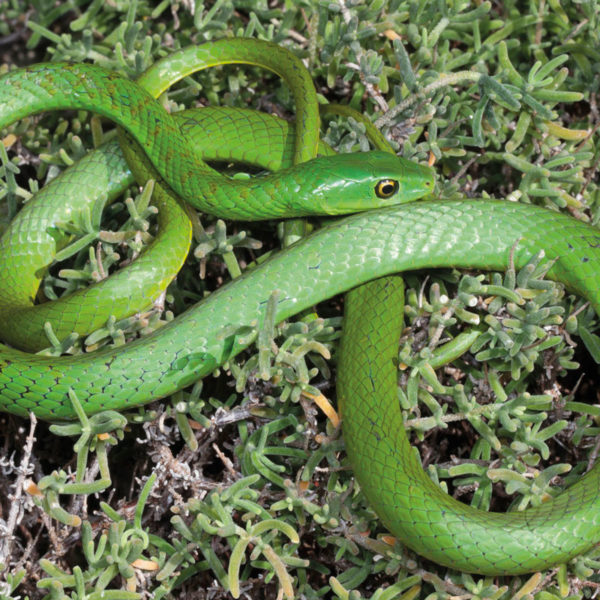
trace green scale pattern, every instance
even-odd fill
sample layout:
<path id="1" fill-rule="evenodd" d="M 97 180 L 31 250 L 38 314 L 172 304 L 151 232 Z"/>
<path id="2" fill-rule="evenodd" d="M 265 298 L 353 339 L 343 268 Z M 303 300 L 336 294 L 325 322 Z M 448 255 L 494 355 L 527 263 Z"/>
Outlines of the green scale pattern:
<path id="1" fill-rule="evenodd" d="M 503 514 L 486 512 L 467 506 L 448 495 L 430 479 L 410 445 L 395 392 L 397 373 L 398 340 L 403 326 L 402 311 L 382 310 L 381 302 L 385 300 L 387 306 L 403 302 L 403 283 L 395 278 L 386 278 L 367 283 L 363 293 L 346 295 L 344 335 L 350 342 L 342 343 L 338 368 L 348 375 L 338 379 L 338 399 L 342 412 L 346 447 L 358 480 L 369 502 L 388 529 L 408 546 L 435 562 L 464 571 L 490 575 L 527 573 L 555 566 L 557 560 L 566 561 L 591 548 L 600 536 L 600 491 L 598 484 L 600 469 L 598 465 L 573 485 L 551 500 L 535 508 Z"/>
<path id="2" fill-rule="evenodd" d="M 164 290 L 182 264 L 191 239 L 191 224 L 177 200 L 181 197 L 200 210 L 223 217 L 252 220 L 283 216 L 292 217 L 320 214 L 342 214 L 419 198 L 424 192 L 422 180 L 432 187 L 430 170 L 381 151 L 353 155 L 329 156 L 284 169 L 272 175 L 244 181 L 227 179 L 206 164 L 227 141 L 226 136 L 231 126 L 215 131 L 210 140 L 198 123 L 208 119 L 191 110 L 172 116 L 153 97 L 186 75 L 213 65 L 231 62 L 259 64 L 283 76 L 293 92 L 299 114 L 294 134 L 296 162 L 313 157 L 318 147 L 318 105 L 310 76 L 299 59 L 275 44 L 239 38 L 183 49 L 154 64 L 136 83 L 92 65 L 47 63 L 13 71 L 0 78 L 0 128 L 40 111 L 74 108 L 96 112 L 122 126 L 121 145 L 137 181 L 157 180 L 154 196 L 161 218 L 161 235 L 152 243 L 158 253 L 148 252 L 119 275 L 45 307 L 31 307 L 46 267 L 66 240 L 56 237 L 56 224 L 87 207 L 112 200 L 133 181 L 115 143 L 106 145 L 53 181 L 40 200 L 22 212 L 0 240 L 0 265 L 5 284 L 0 292 L 0 329 L 6 342 L 33 352 L 47 346 L 44 323 L 51 322 L 59 339 L 73 331 L 83 336 L 103 326 L 110 314 L 122 319 L 149 305 Z M 381 177 L 401 180 L 403 188 L 388 200 L 375 197 L 374 184 Z M 256 137 L 266 130 L 281 131 L 274 121 L 264 117 L 257 120 Z M 77 183 L 93 183 L 84 193 L 72 191 Z M 229 114 L 232 123 L 245 116 L 243 112 Z M 289 129 L 283 143 L 289 144 Z M 202 143 L 189 143 L 203 137 Z"/>
<path id="3" fill-rule="evenodd" d="M 89 413 L 109 408 L 120 410 L 164 397 L 202 377 L 246 346 L 234 335 L 221 335 L 238 327 L 262 324 L 266 303 L 273 292 L 279 291 L 276 321 L 284 320 L 320 301 L 376 278 L 413 269 L 448 267 L 506 270 L 512 249 L 517 269 L 539 250 L 556 261 L 549 274 L 600 309 L 598 231 L 565 215 L 530 206 L 505 202 L 465 200 L 445 203 L 433 201 L 383 208 L 337 221 L 222 288 L 152 335 L 117 349 L 111 347 L 93 354 L 56 358 L 35 355 L 0 345 L 0 409 L 25 417 L 30 410 L 48 421 L 75 417 L 68 394 L 72 389 Z M 592 547 L 600 538 L 599 466 L 561 495 L 540 507 L 505 515 L 480 513 L 449 498 L 426 477 L 407 442 L 400 412 L 392 392 L 396 380 L 391 361 L 397 349 L 398 306 L 389 305 L 395 285 L 386 280 L 367 288 L 367 294 L 354 290 L 349 296 L 349 313 L 362 316 L 351 320 L 342 350 L 339 391 L 346 444 L 362 488 L 390 531 L 421 554 L 458 569 L 485 574 L 522 573 L 557 564 Z M 47 65 L 10 73 L 0 78 L 0 128 L 33 112 L 64 107 L 90 109 L 115 119 L 143 147 L 151 162 L 131 166 L 168 181 L 184 198 L 203 185 L 195 169 L 208 174 L 209 187 L 221 185 L 202 161 L 203 154 L 157 136 L 155 115 L 171 119 L 164 131 L 181 134 L 181 127 L 151 98 L 160 94 L 166 63 L 157 63 L 158 83 L 148 73 L 139 80 L 149 92 L 139 91 L 135 84 L 93 68 Z M 422 197 L 431 187 L 430 170 L 375 152 L 368 157 L 316 160 L 291 169 L 293 184 L 309 195 L 322 179 L 330 183 L 332 212 L 338 211 L 337 202 L 359 190 L 344 208 L 351 211 L 371 205 L 374 177 L 398 178 L 403 186 L 394 202 Z M 183 57 L 205 54 L 210 65 L 230 61 L 212 54 L 218 43 L 172 55 L 183 65 L 176 78 L 190 73 Z M 276 56 L 276 46 L 239 40 L 227 40 L 238 55 L 256 45 L 255 53 Z M 317 136 L 312 135 L 295 158 L 296 163 L 314 156 Z M 297 131 L 314 128 L 319 118 L 300 116 Z M 172 152 L 185 147 L 184 161 Z M 227 210 L 242 212 L 244 207 L 230 204 Z M 274 191 L 289 189 L 285 184 L 274 183 Z M 262 64 L 257 58 L 240 61 Z"/>

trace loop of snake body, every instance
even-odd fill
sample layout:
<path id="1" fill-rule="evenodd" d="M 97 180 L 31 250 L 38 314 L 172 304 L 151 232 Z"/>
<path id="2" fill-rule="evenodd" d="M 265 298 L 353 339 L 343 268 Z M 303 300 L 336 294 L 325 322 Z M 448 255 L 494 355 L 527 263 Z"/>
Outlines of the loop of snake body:
<path id="1" fill-rule="evenodd" d="M 253 323 L 260 328 L 268 298 L 278 290 L 277 323 L 327 298 L 350 290 L 339 362 L 338 395 L 347 450 L 363 492 L 390 531 L 419 554 L 458 570 L 486 574 L 516 574 L 546 568 L 573 558 L 600 541 L 600 469 L 598 465 L 567 490 L 541 506 L 504 514 L 480 512 L 449 497 L 427 477 L 408 443 L 394 389 L 403 297 L 401 285 L 388 275 L 409 270 L 442 267 L 506 270 L 512 255 L 517 269 L 541 249 L 554 264 L 548 274 L 600 308 L 600 249 L 589 241 L 597 238 L 597 230 L 570 217 L 533 206 L 493 200 L 427 201 L 404 204 L 427 194 L 432 188 L 431 170 L 383 153 L 317 157 L 318 119 L 314 89 L 302 64 L 284 49 L 261 41 L 236 39 L 183 50 L 157 63 L 136 84 L 94 66 L 45 64 L 12 71 L 0 78 L 0 128 L 39 111 L 67 108 L 86 109 L 108 117 L 123 128 L 120 139 L 135 177 L 157 179 L 161 217 L 172 247 L 180 223 L 184 231 L 178 250 L 164 256 L 164 262 L 181 264 L 190 235 L 185 215 L 172 193 L 202 210 L 227 216 L 247 219 L 289 215 L 336 214 L 384 206 L 339 220 L 280 253 L 225 286 L 153 334 L 120 347 L 69 357 L 45 357 L 0 344 L 0 410 L 26 416 L 30 411 L 47 420 L 74 418 L 68 392 L 74 392 L 88 413 L 131 408 L 168 395 L 196 381 L 245 348 L 245 341 L 219 333 Z M 173 118 L 153 98 L 178 79 L 203 67 L 230 62 L 258 64 L 279 72 L 293 88 L 298 106 L 295 154 L 281 158 L 285 141 L 274 145 L 281 157 L 263 166 L 286 167 L 271 177 L 257 177 L 239 187 L 213 172 L 204 161 L 204 151 L 188 148 L 189 132 L 199 125 L 192 112 Z M 40 274 L 64 240 L 48 237 L 48 230 L 77 208 L 68 205 L 57 220 L 43 203 L 28 205 L 0 241 L 0 271 L 5 281 L 0 299 L 0 323 L 16 329 L 13 317 L 23 310 L 29 323 Z M 129 315 L 165 288 L 171 276 L 165 273 L 148 293 L 138 276 L 126 278 L 136 290 L 119 284 L 108 300 L 92 291 L 90 307 L 78 310 L 79 300 L 59 306 L 31 326 L 33 341 L 19 340 L 3 332 L 4 339 L 31 351 L 41 345 L 40 322 L 66 323 L 64 331 L 88 331 L 90 315 L 103 307 L 98 327 L 111 314 Z M 133 181 L 115 143 L 84 163 L 84 174 L 98 165 L 100 177 L 89 177 L 98 184 L 87 201 L 102 202 Z M 46 194 L 56 200 L 69 188 L 69 175 L 63 175 Z M 266 126 L 262 139 L 290 137 L 288 126 Z M 245 153 L 239 139 L 232 135 L 229 157 Z M 43 257 L 34 256 L 36 239 L 43 244 Z M 259 125 L 249 117 L 246 133 Z M 243 132 L 242 117 L 234 129 Z M 22 278 L 28 266 L 34 274 Z M 259 145 L 258 155 L 270 154 Z"/>

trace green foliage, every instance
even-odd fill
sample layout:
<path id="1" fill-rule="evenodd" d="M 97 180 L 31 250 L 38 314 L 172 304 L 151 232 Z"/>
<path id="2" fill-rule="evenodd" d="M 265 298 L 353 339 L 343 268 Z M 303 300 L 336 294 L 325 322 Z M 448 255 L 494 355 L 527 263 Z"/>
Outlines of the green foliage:
<path id="1" fill-rule="evenodd" d="M 65 600 L 71 597 L 93 600 L 107 597 L 116 600 L 138 600 L 141 595 L 128 589 L 120 590 L 106 590 L 107 586 L 118 576 L 129 582 L 127 589 L 135 577 L 135 563 L 143 557 L 142 553 L 148 548 L 150 541 L 149 535 L 141 526 L 141 516 L 145 502 L 156 477 L 152 474 L 141 492 L 137 507 L 134 523 L 130 524 L 107 505 L 102 507 L 107 516 L 114 521 L 108 526 L 108 533 L 101 533 L 95 545 L 93 531 L 90 522 L 86 521 L 81 526 L 81 545 L 88 567 L 85 571 L 79 566 L 74 566 L 72 574 L 61 569 L 49 561 L 42 559 L 39 564 L 49 577 L 40 580 L 38 588 L 48 590 L 46 598 L 54 600 Z M 74 595 L 66 595 L 72 591 Z"/>
<path id="2" fill-rule="evenodd" d="M 590 598 L 600 586 L 598 549 L 550 572 L 529 577 L 489 578 L 466 575 L 422 561 L 390 538 L 364 501 L 347 465 L 338 429 L 318 414 L 308 397 L 333 395 L 330 355 L 334 356 L 341 321 L 336 301 L 291 323 L 250 324 L 234 333 L 256 340 L 255 348 L 159 406 L 128 413 L 129 434 L 121 417 L 105 413 L 53 431 L 78 437 L 76 474 L 65 466 L 72 454 L 68 444 L 54 458 L 45 439 L 33 456 L 39 492 L 17 502 L 19 513 L 7 528 L 9 503 L 3 499 L 0 548 L 0 597 L 93 598 L 187 597 L 206 589 L 206 597 L 288 597 L 392 600 L 466 598 Z M 232 35 L 260 37 L 283 44 L 304 58 L 324 99 L 349 105 L 367 115 L 403 156 L 422 162 L 435 161 L 438 177 L 435 195 L 442 199 L 475 196 L 506 198 L 562 210 L 595 224 L 600 220 L 599 155 L 595 138 L 600 56 L 600 13 L 594 0 L 506 2 L 347 0 L 174 2 L 74 0 L 67 2 L 0 0 L 0 69 L 45 60 L 91 61 L 134 78 L 158 58 L 180 47 Z M 581 476 L 597 451 L 600 411 L 588 394 L 596 386 L 572 381 L 583 355 L 576 354 L 577 334 L 596 358 L 600 353 L 594 311 L 544 277 L 550 265 L 539 255 L 517 274 L 417 273 L 407 275 L 406 326 L 399 353 L 400 404 L 431 477 L 456 496 L 482 509 L 519 509 L 538 504 Z M 120 344 L 158 328 L 215 289 L 228 276 L 236 277 L 279 246 L 273 226 L 230 223 L 194 215 L 195 251 L 162 302 L 146 313 L 118 322 L 113 319 L 85 340 L 57 340 L 49 328 L 49 356 Z M 87 150 L 114 136 L 113 126 L 82 112 L 24 119 L 5 132 L 0 147 L 0 234 L 23 203 Z M 154 220 L 149 184 L 141 193 L 136 187 L 102 213 L 85 214 L 62 226 L 72 239 L 44 280 L 43 293 L 51 299 L 97 280 L 132 258 L 152 239 Z M 293 100 L 285 85 L 259 69 L 210 69 L 182 82 L 161 99 L 171 111 L 198 104 L 257 106 L 293 114 Z M 323 134 L 324 140 L 343 152 L 364 150 L 369 144 L 364 123 L 336 116 Z M 6 500 L 28 464 L 14 465 L 9 447 L 21 448 L 25 434 L 10 426 L 3 441 L 6 457 L 0 479 Z M 112 478 L 113 486 L 98 520 L 86 507 Z M 142 457 L 131 451 L 131 438 L 146 446 Z M 80 556 L 66 554 L 66 545 L 76 545 Z M 28 547 L 27 529 L 38 536 Z M 61 493 L 73 499 L 65 509 Z"/>

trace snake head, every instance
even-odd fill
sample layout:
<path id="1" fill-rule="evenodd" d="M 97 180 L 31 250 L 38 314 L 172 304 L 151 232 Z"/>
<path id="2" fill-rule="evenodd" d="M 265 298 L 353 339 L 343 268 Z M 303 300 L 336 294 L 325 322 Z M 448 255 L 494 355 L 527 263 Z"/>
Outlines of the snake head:
<path id="1" fill-rule="evenodd" d="M 343 154 L 315 159 L 302 165 L 311 167 L 313 188 L 310 195 L 311 201 L 327 214 L 334 215 L 345 214 L 409 202 L 420 198 L 432 192 L 434 185 L 434 173 L 432 169 L 382 151 L 373 151 L 364 153 Z"/>

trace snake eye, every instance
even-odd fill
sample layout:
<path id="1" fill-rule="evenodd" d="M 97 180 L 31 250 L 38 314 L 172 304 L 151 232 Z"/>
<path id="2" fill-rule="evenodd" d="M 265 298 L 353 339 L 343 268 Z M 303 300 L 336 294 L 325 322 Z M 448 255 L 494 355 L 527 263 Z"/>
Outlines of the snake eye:
<path id="1" fill-rule="evenodd" d="M 392 196 L 397 192 L 399 188 L 399 184 L 397 180 L 389 179 L 383 179 L 378 182 L 375 186 L 375 192 L 378 197 L 384 199 L 390 198 Z"/>

